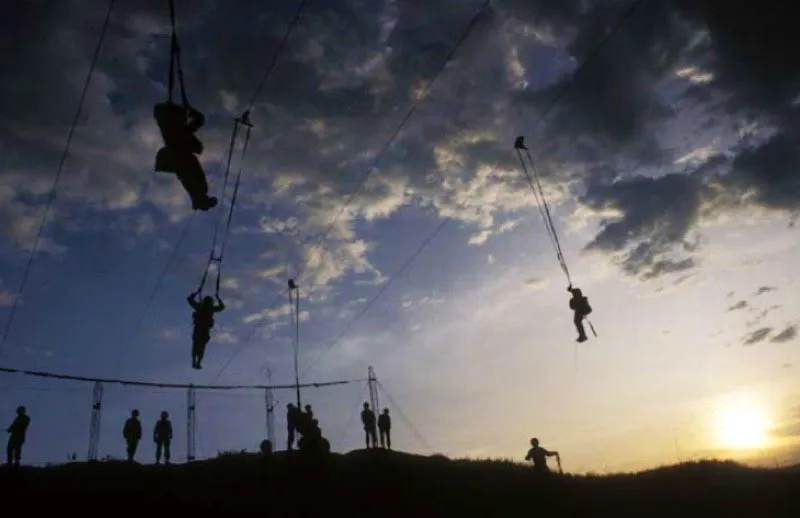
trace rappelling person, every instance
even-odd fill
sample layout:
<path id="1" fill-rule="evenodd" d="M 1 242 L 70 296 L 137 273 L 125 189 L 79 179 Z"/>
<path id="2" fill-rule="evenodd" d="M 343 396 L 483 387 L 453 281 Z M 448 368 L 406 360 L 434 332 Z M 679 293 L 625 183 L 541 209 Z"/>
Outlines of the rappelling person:
<path id="1" fill-rule="evenodd" d="M 197 369 L 202 369 L 201 363 L 205 352 L 206 346 L 210 339 L 210 332 L 214 325 L 214 321 L 213 314 L 221 311 L 225 309 L 225 305 L 218 295 L 216 305 L 212 296 L 205 296 L 202 301 L 198 301 L 199 292 L 193 292 L 187 299 L 190 306 L 195 310 L 193 314 L 192 357 L 192 368 Z"/>
<path id="2" fill-rule="evenodd" d="M 371 410 L 368 402 L 363 402 L 363 409 L 361 412 L 361 418 L 365 434 L 366 448 L 368 449 L 377 447 L 377 441 L 378 443 L 377 435 L 376 418 L 375 413 Z"/>
<path id="3" fill-rule="evenodd" d="M 123 430 L 123 436 L 126 442 L 127 460 L 132 463 L 142 434 L 141 424 L 139 420 L 139 410 L 135 409 L 131 411 L 131 416 L 126 421 Z"/>
<path id="4" fill-rule="evenodd" d="M 217 198 L 208 196 L 209 189 L 205 174 L 197 156 L 203 152 L 203 145 L 194 133 L 204 125 L 205 119 L 203 114 L 187 104 L 184 107 L 169 101 L 154 105 L 154 116 L 159 127 L 164 142 L 164 146 L 157 153 L 155 165 L 156 172 L 175 173 L 192 201 L 192 209 L 205 211 L 216 206 L 218 202 Z"/>
<path id="5" fill-rule="evenodd" d="M 153 431 L 153 439 L 156 444 L 156 464 L 160 464 L 161 457 L 163 452 L 165 464 L 169 464 L 171 451 L 170 450 L 171 441 L 173 433 L 171 423 L 168 418 L 169 417 L 168 412 L 162 411 Z"/>
<path id="6" fill-rule="evenodd" d="M 30 424 L 30 417 L 26 414 L 26 410 L 25 406 L 18 406 L 16 410 L 16 416 L 12 423 L 6 430 L 9 435 L 7 446 L 7 465 L 16 467 L 20 466 L 22 448 L 25 442 L 27 430 Z"/>
<path id="7" fill-rule="evenodd" d="M 590 314 L 592 310 L 587 297 L 583 295 L 581 290 L 577 288 L 573 288 L 570 284 L 567 289 L 572 295 L 572 297 L 569 302 L 569 307 L 574 311 L 574 323 L 578 333 L 577 342 L 585 342 L 587 339 L 583 323 L 583 319 Z"/>
<path id="8" fill-rule="evenodd" d="M 560 454 L 556 451 L 549 451 L 540 446 L 538 438 L 533 438 L 529 441 L 531 446 L 525 458 L 526 461 L 533 461 L 534 469 L 539 473 L 548 473 L 549 469 L 546 462 L 546 457 L 556 457 L 560 469 Z"/>

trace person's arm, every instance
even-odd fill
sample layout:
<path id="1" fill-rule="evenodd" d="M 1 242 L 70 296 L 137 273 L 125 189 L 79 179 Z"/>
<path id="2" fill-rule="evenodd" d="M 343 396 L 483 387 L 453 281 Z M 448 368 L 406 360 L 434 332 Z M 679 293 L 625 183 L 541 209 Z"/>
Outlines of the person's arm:
<path id="1" fill-rule="evenodd" d="M 225 305 L 221 298 L 217 297 L 217 303 L 215 307 L 214 308 L 214 312 L 219 312 L 224 310 L 225 309 Z"/>
<path id="2" fill-rule="evenodd" d="M 196 299 L 198 295 L 198 292 L 193 292 L 187 297 L 187 301 L 190 306 L 194 309 L 197 310 L 199 306 L 199 302 Z"/>
<path id="3" fill-rule="evenodd" d="M 560 454 L 556 451 L 550 451 L 543 449 L 544 452 L 546 456 L 550 457 L 554 456 L 558 457 L 559 455 Z"/>
<path id="4" fill-rule="evenodd" d="M 188 111 L 191 118 L 191 122 L 188 125 L 189 130 L 193 133 L 200 129 L 205 123 L 205 118 L 203 114 L 195 109 L 189 106 L 187 106 Z"/>

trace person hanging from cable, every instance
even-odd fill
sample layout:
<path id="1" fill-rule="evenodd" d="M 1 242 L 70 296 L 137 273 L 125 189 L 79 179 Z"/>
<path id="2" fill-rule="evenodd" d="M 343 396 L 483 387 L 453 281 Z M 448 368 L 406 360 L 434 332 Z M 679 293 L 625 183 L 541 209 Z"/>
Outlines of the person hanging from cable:
<path id="1" fill-rule="evenodd" d="M 198 300 L 199 294 L 199 290 L 189 295 L 187 299 L 188 303 L 194 310 L 193 314 L 192 357 L 192 368 L 197 369 L 202 369 L 201 363 L 203 359 L 206 347 L 210 339 L 210 333 L 215 323 L 213 314 L 224 310 L 225 306 L 218 293 L 216 296 L 216 305 L 214 299 L 210 296 L 203 297 L 202 301 Z"/>
<path id="2" fill-rule="evenodd" d="M 176 33 L 173 1 L 169 0 L 172 29 L 168 83 L 168 96 L 167 101 L 154 105 L 154 115 L 165 145 L 157 153 L 155 163 L 155 172 L 175 173 L 191 199 L 193 209 L 206 211 L 216 206 L 218 202 L 217 198 L 208 195 L 209 189 L 205 173 L 197 156 L 203 153 L 203 144 L 195 134 L 205 123 L 205 116 L 190 105 L 186 95 L 178 41 Z M 182 106 L 173 102 L 174 80 L 176 69 L 181 90 Z"/>
<path id="3" fill-rule="evenodd" d="M 591 314 L 592 310 L 587 297 L 583 295 L 581 289 L 575 288 L 570 284 L 567 289 L 572 295 L 568 306 L 573 310 L 574 316 L 573 321 L 578 333 L 577 342 L 585 342 L 587 339 L 583 323 L 584 318 L 590 314 Z"/>

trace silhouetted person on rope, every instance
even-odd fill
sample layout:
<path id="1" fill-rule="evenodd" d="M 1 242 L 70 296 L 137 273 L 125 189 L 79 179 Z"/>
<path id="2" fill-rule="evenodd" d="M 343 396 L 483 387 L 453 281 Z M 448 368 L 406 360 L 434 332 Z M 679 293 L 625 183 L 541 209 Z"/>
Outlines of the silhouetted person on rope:
<path id="1" fill-rule="evenodd" d="M 389 413 L 389 409 L 385 408 L 383 412 L 378 418 L 377 423 L 380 435 L 380 441 L 381 447 L 391 450 L 391 419 Z"/>
<path id="2" fill-rule="evenodd" d="M 301 412 L 293 403 L 287 403 L 287 412 L 286 416 L 287 422 L 287 450 L 292 451 L 295 443 L 296 433 L 299 431 L 300 421 L 302 419 Z"/>
<path id="3" fill-rule="evenodd" d="M 560 457 L 558 452 L 554 451 L 549 451 L 539 446 L 539 440 L 533 437 L 530 441 L 531 446 L 525 458 L 526 461 L 533 461 L 534 469 L 539 473 L 549 473 L 549 469 L 546 462 L 546 457 L 556 457 L 559 467 L 559 471 L 561 471 Z"/>
<path id="4" fill-rule="evenodd" d="M 200 301 L 197 300 L 199 293 L 194 291 L 187 299 L 188 303 L 194 310 L 193 316 L 192 355 L 192 368 L 197 369 L 202 369 L 201 363 L 205 353 L 206 347 L 210 339 L 210 332 L 214 325 L 214 321 L 213 314 L 226 309 L 223 302 L 217 295 L 217 304 L 214 303 L 214 299 L 210 296 L 206 296 Z"/>
<path id="5" fill-rule="evenodd" d="M 16 410 L 17 415 L 12 423 L 6 430 L 9 434 L 7 446 L 7 465 L 16 467 L 20 466 L 22 448 L 24 444 L 26 436 L 26 432 L 30 424 L 30 418 L 26 413 L 26 408 L 23 406 L 18 406 Z"/>
<path id="6" fill-rule="evenodd" d="M 374 413 L 369 407 L 369 403 L 365 402 L 363 405 L 363 409 L 361 412 L 361 418 L 365 434 L 366 448 L 376 448 L 378 440 L 377 438 L 376 417 Z"/>
<path id="7" fill-rule="evenodd" d="M 156 444 L 156 464 L 160 464 L 161 457 L 163 452 L 165 464 L 170 464 L 170 447 L 173 434 L 172 425 L 168 418 L 169 416 L 167 411 L 161 411 L 160 419 L 155 425 L 153 433 L 153 439 Z"/>
<path id="8" fill-rule="evenodd" d="M 574 322 L 578 335 L 576 341 L 583 342 L 587 340 L 587 338 L 583 323 L 583 319 L 590 314 L 592 310 L 587 297 L 583 295 L 581 290 L 570 285 L 567 289 L 572 295 L 572 297 L 569 302 L 569 307 L 574 311 Z"/>
<path id="9" fill-rule="evenodd" d="M 206 211 L 216 206 L 218 202 L 217 198 L 208 196 L 208 185 L 205 174 L 197 156 L 203 153 L 203 145 L 195 134 L 205 123 L 204 115 L 187 104 L 183 106 L 168 101 L 154 105 L 154 116 L 159 127 L 165 146 L 159 150 L 156 157 L 155 170 L 159 172 L 175 173 L 192 201 L 192 208 Z"/>
<path id="10" fill-rule="evenodd" d="M 139 411 L 135 409 L 131 412 L 131 416 L 126 421 L 123 430 L 123 436 L 126 442 L 127 450 L 127 458 L 129 462 L 133 461 L 140 440 L 142 436 L 142 431 L 141 424 L 139 420 Z"/>

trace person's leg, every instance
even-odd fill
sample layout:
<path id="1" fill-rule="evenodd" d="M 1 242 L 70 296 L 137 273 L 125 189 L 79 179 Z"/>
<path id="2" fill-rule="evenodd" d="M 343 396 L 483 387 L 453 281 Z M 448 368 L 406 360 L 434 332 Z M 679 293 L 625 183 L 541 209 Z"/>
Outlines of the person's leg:
<path id="1" fill-rule="evenodd" d="M 156 463 L 159 464 L 161 459 L 163 442 L 161 441 L 157 441 L 156 444 Z"/>
<path id="2" fill-rule="evenodd" d="M 197 352 L 197 358 L 196 369 L 202 369 L 202 363 L 207 345 L 210 340 L 210 335 L 208 331 L 205 331 L 199 339 L 198 343 Z"/>
<path id="3" fill-rule="evenodd" d="M 164 441 L 164 452 L 165 464 L 169 464 L 171 455 L 170 449 L 170 445 L 171 441 L 169 439 Z"/>
<path id="4" fill-rule="evenodd" d="M 387 429 L 386 431 L 387 449 L 391 450 L 391 439 L 390 430 Z"/>
<path id="5" fill-rule="evenodd" d="M 574 315 L 574 323 L 579 336 L 577 340 L 582 342 L 587 339 L 584 328 L 583 323 L 583 316 L 576 312 Z"/>
<path id="6" fill-rule="evenodd" d="M 10 467 L 11 466 L 13 462 L 13 451 L 14 453 L 13 444 L 13 440 L 10 436 L 7 443 L 7 448 L 6 452 L 7 456 L 7 463 Z"/>

